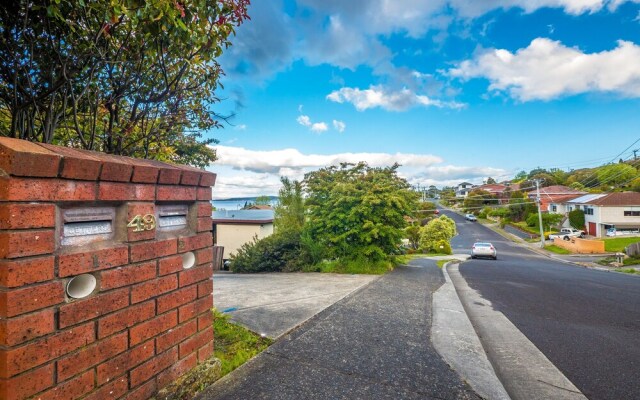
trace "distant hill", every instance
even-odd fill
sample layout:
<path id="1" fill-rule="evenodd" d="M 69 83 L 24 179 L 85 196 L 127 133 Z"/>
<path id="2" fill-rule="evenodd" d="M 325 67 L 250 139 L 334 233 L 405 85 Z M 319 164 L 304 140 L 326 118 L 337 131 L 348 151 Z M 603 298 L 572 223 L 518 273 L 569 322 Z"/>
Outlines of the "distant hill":
<path id="1" fill-rule="evenodd" d="M 249 202 L 253 202 L 257 199 L 257 195 L 252 197 L 237 197 L 229 198 L 213 199 L 213 201 L 220 201 L 239 202 L 243 202 L 245 201 Z M 275 196 L 262 196 L 265 197 L 269 197 L 271 202 L 277 201 L 279 197 Z"/>

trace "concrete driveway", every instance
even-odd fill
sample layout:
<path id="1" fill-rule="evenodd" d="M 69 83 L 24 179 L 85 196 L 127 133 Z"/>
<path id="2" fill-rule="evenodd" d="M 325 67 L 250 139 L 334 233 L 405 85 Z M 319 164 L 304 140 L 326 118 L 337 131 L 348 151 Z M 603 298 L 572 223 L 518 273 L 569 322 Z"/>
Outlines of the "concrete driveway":
<path id="1" fill-rule="evenodd" d="M 218 310 L 230 315 L 232 320 L 256 332 L 275 339 L 283 335 L 331 305 L 380 277 L 373 275 L 355 275 L 312 273 L 281 273 L 235 274 L 224 271 L 215 271 L 214 276 L 214 305 Z"/>

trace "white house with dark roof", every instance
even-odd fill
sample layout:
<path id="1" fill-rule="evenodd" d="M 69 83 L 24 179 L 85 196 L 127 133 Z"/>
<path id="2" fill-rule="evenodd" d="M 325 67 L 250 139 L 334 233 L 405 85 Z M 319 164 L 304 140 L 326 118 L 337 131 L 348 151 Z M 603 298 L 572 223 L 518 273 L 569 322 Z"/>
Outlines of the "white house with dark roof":
<path id="1" fill-rule="evenodd" d="M 632 192 L 615 192 L 617 193 L 591 194 L 581 196 L 568 200 L 563 203 L 564 207 L 563 211 L 567 213 L 576 209 L 581 209 L 585 214 L 585 222 L 587 233 L 592 236 L 601 237 L 606 236 L 607 229 L 614 228 L 621 230 L 635 230 L 640 229 L 640 193 Z"/>
<path id="2" fill-rule="evenodd" d="M 236 253 L 239 248 L 244 244 L 253 240 L 254 237 L 261 239 L 274 233 L 274 209 L 260 209 L 258 210 L 228 210 L 214 211 L 212 216 L 213 222 L 214 245 L 224 247 L 223 259 L 229 259 L 231 255 Z"/>
<path id="3" fill-rule="evenodd" d="M 458 184 L 456 188 L 455 195 L 458 198 L 466 198 L 474 186 L 472 183 L 467 182 L 463 182 L 459 184 Z"/>

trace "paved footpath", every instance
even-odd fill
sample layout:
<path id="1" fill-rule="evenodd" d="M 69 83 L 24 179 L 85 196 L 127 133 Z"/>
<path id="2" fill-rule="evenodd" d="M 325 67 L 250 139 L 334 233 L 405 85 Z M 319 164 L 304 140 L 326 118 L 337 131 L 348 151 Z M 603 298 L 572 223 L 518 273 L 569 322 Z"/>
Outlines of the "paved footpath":
<path id="1" fill-rule="evenodd" d="M 432 260 L 419 267 L 401 267 L 348 296 L 319 314 L 297 329 L 284 336 L 264 352 L 239 369 L 223 378 L 195 399 L 201 400 L 226 399 L 472 399 L 481 399 L 442 359 L 433 348 L 430 339 L 431 311 L 431 295 L 445 282 L 442 273 Z"/>

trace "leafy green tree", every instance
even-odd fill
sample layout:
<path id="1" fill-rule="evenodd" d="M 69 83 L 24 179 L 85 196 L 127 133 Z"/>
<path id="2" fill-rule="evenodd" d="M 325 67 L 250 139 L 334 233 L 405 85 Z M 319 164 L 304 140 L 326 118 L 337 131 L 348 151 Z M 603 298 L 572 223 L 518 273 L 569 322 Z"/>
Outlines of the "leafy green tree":
<path id="1" fill-rule="evenodd" d="M 638 171 L 634 167 L 627 164 L 619 164 L 612 164 L 597 168 L 596 174 L 601 184 L 607 188 L 625 184 L 637 177 L 638 177 Z"/>
<path id="2" fill-rule="evenodd" d="M 465 209 L 470 210 L 478 210 L 487 205 L 494 205 L 498 204 L 498 200 L 495 195 L 487 191 L 479 189 L 473 189 L 469 194 L 464 200 L 463 205 Z"/>
<path id="3" fill-rule="evenodd" d="M 584 185 L 580 182 L 574 181 L 568 186 L 573 189 L 578 190 L 584 191 L 586 189 Z"/>
<path id="4" fill-rule="evenodd" d="M 340 167 L 332 166 L 305 174 L 304 185 L 307 195 L 306 201 L 308 216 L 305 228 L 312 239 L 324 248 L 326 258 L 341 259 L 365 259 L 375 261 L 384 260 L 398 248 L 404 235 L 404 229 L 407 225 L 405 218 L 415 210 L 419 195 L 413 191 L 408 183 L 397 175 L 398 164 L 384 168 L 372 168 L 363 162 L 356 164 L 342 163 Z"/>
<path id="5" fill-rule="evenodd" d="M 221 117 L 213 111 L 211 105 L 219 100 L 214 95 L 222 70 L 216 60 L 229 45 L 235 28 L 246 19 L 249 0 L 204 0 L 184 2 L 161 0 L 142 2 L 135 0 L 114 0 L 110 1 L 42 0 L 22 1 L 16 0 L 0 8 L 0 129 L 0 135 L 124 155 L 184 163 L 202 167 L 215 160 L 215 152 L 206 145 L 216 141 L 203 138 L 200 132 L 220 126 Z"/>
<path id="6" fill-rule="evenodd" d="M 257 196 L 255 200 L 255 205 L 270 205 L 271 203 L 271 197 L 264 195 L 260 195 L 262 196 Z"/>
<path id="7" fill-rule="evenodd" d="M 533 179 L 537 176 L 535 175 L 544 174 L 548 174 L 548 172 L 547 170 L 543 168 L 538 167 L 533 169 L 528 173 L 527 178 L 532 179 Z"/>
<path id="8" fill-rule="evenodd" d="M 279 201 L 275 208 L 274 227 L 276 231 L 290 231 L 302 233 L 305 220 L 305 204 L 303 194 L 303 188 L 302 183 L 296 180 L 291 180 L 285 177 L 281 177 L 282 188 L 279 191 Z"/>
<path id="9" fill-rule="evenodd" d="M 515 175 L 514 180 L 515 181 L 517 182 L 525 180 L 528 176 L 528 175 L 526 171 L 521 171 Z"/>
<path id="10" fill-rule="evenodd" d="M 488 177 L 486 181 L 486 184 L 496 184 L 496 180 L 494 178 L 490 177 Z"/>
<path id="11" fill-rule="evenodd" d="M 566 184 L 571 185 L 576 182 L 579 183 L 585 187 L 594 187 L 600 184 L 599 178 L 593 169 L 580 169 L 572 171 L 566 181 Z"/>
<path id="12" fill-rule="evenodd" d="M 585 228 L 585 216 L 584 211 L 579 209 L 576 209 L 569 212 L 568 215 L 570 225 L 575 228 L 581 230 Z"/>
<path id="13" fill-rule="evenodd" d="M 542 219 L 543 229 L 548 232 L 553 226 L 557 226 L 562 220 L 564 216 L 560 214 L 546 213 L 541 213 Z M 538 214 L 532 213 L 527 217 L 526 222 L 529 227 L 534 227 L 539 228 L 539 219 Z"/>
<path id="14" fill-rule="evenodd" d="M 631 190 L 635 192 L 640 192 L 640 177 L 639 177 L 630 182 L 630 184 L 629 185 Z"/>
<path id="15" fill-rule="evenodd" d="M 438 218 L 434 219 L 421 228 L 420 237 L 420 248 L 430 252 L 440 252 L 440 247 L 443 243 L 447 243 L 457 234 L 455 222 L 450 218 L 444 215 L 443 215 Z"/>
<path id="16" fill-rule="evenodd" d="M 555 184 L 561 185 L 565 185 L 567 181 L 569 174 L 560 169 L 555 168 L 557 169 L 552 169 L 549 174 L 553 177 Z"/>
<path id="17" fill-rule="evenodd" d="M 420 236 L 421 230 L 421 226 L 415 223 L 405 228 L 405 235 L 408 240 L 410 245 L 412 249 L 417 250 L 419 247 Z"/>
<path id="18" fill-rule="evenodd" d="M 509 212 L 508 216 L 510 220 L 518 222 L 525 220 L 528 214 L 533 213 L 537 211 L 536 207 L 528 197 L 526 193 L 519 191 L 512 192 L 510 197 L 508 210 Z"/>
<path id="19" fill-rule="evenodd" d="M 308 263 L 302 243 L 300 235 L 289 231 L 278 232 L 259 240 L 255 236 L 252 241 L 244 244 L 232 255 L 230 269 L 235 272 L 286 272 L 299 271 Z"/>

